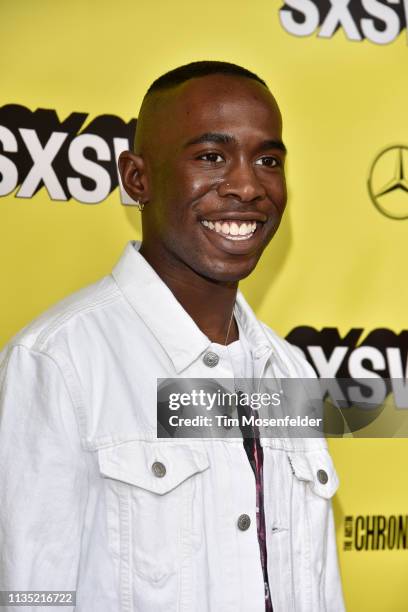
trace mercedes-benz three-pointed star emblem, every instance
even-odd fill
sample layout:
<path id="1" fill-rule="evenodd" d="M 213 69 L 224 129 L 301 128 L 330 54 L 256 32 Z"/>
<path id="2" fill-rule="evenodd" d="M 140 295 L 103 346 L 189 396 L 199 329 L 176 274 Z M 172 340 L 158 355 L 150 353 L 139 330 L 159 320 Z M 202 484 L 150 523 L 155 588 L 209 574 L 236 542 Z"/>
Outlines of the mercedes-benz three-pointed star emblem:
<path id="1" fill-rule="evenodd" d="M 399 220 L 408 218 L 408 146 L 404 145 L 393 145 L 384 149 L 376 156 L 370 169 L 368 181 L 368 190 L 371 198 L 374 204 L 381 213 L 388 217 Z"/>

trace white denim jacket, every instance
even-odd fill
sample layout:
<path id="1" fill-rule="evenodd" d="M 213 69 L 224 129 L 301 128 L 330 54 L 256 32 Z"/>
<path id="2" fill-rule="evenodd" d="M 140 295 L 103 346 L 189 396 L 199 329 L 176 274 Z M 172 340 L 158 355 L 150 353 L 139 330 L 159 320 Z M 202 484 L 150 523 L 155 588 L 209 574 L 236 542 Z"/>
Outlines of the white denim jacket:
<path id="1" fill-rule="evenodd" d="M 86 612 L 264 612 L 264 588 L 256 526 L 255 478 L 240 439 L 184 439 L 156 440 L 156 378 L 195 377 L 233 378 L 230 362 L 222 359 L 210 371 L 202 358 L 212 345 L 137 250 L 141 243 L 129 242 L 112 274 L 66 298 L 23 329 L 0 354 L 0 590 L 76 591 L 76 606 L 62 609 Z M 324 439 L 261 439 L 264 453 L 264 495 L 269 577 L 274 612 L 339 612 L 344 610 L 337 558 L 331 499 L 339 483 Z M 289 344 L 259 322 L 239 291 L 234 312 L 254 352 L 256 378 L 277 374 L 283 377 L 311 377 L 314 371 Z M 239 530 L 237 522 L 242 513 L 252 518 L 249 529 Z M 158 478 L 151 466 L 158 461 L 166 467 L 166 476 Z M 321 484 L 316 473 L 324 469 L 329 479 Z"/>

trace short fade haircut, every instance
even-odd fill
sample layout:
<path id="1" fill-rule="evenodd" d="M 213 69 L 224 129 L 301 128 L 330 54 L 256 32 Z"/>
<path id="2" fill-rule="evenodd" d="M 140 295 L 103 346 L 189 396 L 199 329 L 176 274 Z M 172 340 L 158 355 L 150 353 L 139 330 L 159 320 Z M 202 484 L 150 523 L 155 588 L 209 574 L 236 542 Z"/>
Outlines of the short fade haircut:
<path id="1" fill-rule="evenodd" d="M 254 80 L 260 83 L 268 89 L 266 83 L 258 75 L 236 64 L 227 62 L 217 61 L 195 61 L 181 66 L 167 72 L 159 77 L 151 84 L 146 93 L 145 97 L 152 93 L 172 88 L 191 79 L 214 74 L 220 74 L 244 77 Z"/>

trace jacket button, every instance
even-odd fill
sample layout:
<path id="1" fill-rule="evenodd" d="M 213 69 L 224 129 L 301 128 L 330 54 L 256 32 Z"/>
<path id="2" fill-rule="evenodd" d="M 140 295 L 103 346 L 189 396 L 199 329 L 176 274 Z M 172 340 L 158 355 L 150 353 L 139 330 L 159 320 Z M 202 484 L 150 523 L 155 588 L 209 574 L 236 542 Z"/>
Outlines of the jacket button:
<path id="1" fill-rule="evenodd" d="M 152 468 L 153 473 L 155 476 L 160 478 L 165 476 L 166 472 L 166 468 L 164 464 L 160 462 L 157 461 L 153 463 Z"/>
<path id="2" fill-rule="evenodd" d="M 204 355 L 203 360 L 204 364 L 209 367 L 214 367 L 218 364 L 219 360 L 219 356 L 215 353 L 210 351 Z"/>
<path id="3" fill-rule="evenodd" d="M 239 529 L 242 531 L 245 531 L 250 527 L 251 521 L 250 517 L 246 514 L 243 514 L 239 516 L 237 524 Z"/>
<path id="4" fill-rule="evenodd" d="M 326 484 L 328 481 L 328 475 L 326 471 L 321 469 L 320 468 L 317 472 L 317 477 L 320 483 L 322 484 Z"/>

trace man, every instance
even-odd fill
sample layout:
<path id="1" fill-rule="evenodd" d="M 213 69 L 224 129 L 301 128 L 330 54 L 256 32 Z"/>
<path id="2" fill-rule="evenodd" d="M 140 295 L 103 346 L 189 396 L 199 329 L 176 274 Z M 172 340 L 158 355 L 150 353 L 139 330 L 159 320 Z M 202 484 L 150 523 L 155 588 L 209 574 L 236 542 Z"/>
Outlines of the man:
<path id="1" fill-rule="evenodd" d="M 245 444 L 237 438 L 163 440 L 156 437 L 157 378 L 219 378 L 313 377 L 311 367 L 284 341 L 258 320 L 238 290 L 238 281 L 250 274 L 278 227 L 286 204 L 281 116 L 274 97 L 259 77 L 236 65 L 219 62 L 197 62 L 175 69 L 156 80 L 147 92 L 139 114 L 134 151 L 122 153 L 119 162 L 123 186 L 142 208 L 143 243 L 130 242 L 110 275 L 61 302 L 20 332 L 2 353 L 1 426 L 0 590 L 76 590 L 76 608 L 82 612 L 166 612 L 180 610 L 190 612 L 337 611 L 344 610 L 338 572 L 331 500 L 339 483 L 324 440 L 262 438 Z"/>

